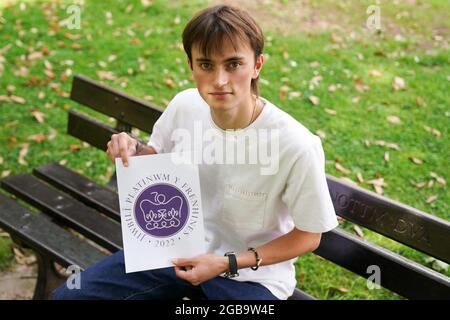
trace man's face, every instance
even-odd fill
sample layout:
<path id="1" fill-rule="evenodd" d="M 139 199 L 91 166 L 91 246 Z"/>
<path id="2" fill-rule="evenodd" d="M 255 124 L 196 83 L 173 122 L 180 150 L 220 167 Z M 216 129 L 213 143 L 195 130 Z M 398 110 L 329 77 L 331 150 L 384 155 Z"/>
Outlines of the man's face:
<path id="1" fill-rule="evenodd" d="M 192 70 L 193 76 L 200 94 L 203 98 L 212 108 L 225 110 L 239 107 L 247 104 L 252 101 L 251 94 L 251 80 L 257 77 L 262 66 L 264 57 L 262 55 L 255 61 L 253 50 L 246 43 L 240 43 L 236 51 L 229 41 L 225 41 L 221 50 L 209 57 L 205 57 L 199 50 L 197 46 L 193 46 L 192 51 Z"/>

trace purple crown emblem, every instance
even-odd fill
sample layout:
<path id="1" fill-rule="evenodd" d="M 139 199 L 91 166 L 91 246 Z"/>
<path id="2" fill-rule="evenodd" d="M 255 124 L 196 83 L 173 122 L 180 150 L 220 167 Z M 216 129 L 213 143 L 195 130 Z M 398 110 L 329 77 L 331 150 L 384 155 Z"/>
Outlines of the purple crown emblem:
<path id="1" fill-rule="evenodd" d="M 134 210 L 136 220 L 143 231 L 153 236 L 160 237 L 166 237 L 174 234 L 181 230 L 188 219 L 189 210 L 187 200 L 182 192 L 177 188 L 168 184 L 157 184 L 153 185 L 141 192 L 136 201 Z"/>

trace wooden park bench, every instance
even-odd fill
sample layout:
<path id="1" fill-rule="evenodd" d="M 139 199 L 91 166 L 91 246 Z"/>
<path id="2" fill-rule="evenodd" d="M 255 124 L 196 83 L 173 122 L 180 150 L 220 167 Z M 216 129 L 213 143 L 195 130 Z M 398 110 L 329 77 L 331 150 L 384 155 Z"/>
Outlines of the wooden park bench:
<path id="1" fill-rule="evenodd" d="M 36 253 L 38 264 L 38 276 L 34 299 L 50 298 L 52 290 L 66 280 L 54 267 L 55 262 L 64 267 L 77 264 L 82 270 L 122 247 L 119 206 L 114 179 L 107 185 L 99 185 L 90 179 L 55 162 L 36 167 L 31 174 L 22 174 L 5 178 L 1 182 L 1 186 L 14 196 L 8 197 L 0 193 L 0 227 L 9 233 L 14 241 L 30 248 Z M 445 262 L 450 264 L 450 223 L 426 213 L 347 183 L 328 175 L 327 180 L 336 212 L 340 217 L 390 238 Z M 381 272 L 381 285 L 386 288 L 408 299 L 450 299 L 450 279 L 435 271 L 337 228 L 323 235 L 320 246 L 314 253 L 365 278 L 372 276 L 371 266 L 377 266 Z M 72 84 L 71 99 L 117 120 L 115 128 L 85 115 L 73 109 L 68 111 L 68 133 L 104 151 L 111 135 L 121 131 L 131 132 L 133 127 L 149 133 L 163 110 L 151 104 L 134 98 L 82 76 L 75 76 Z M 297 289 L 291 299 L 314 299 L 309 295 Z M 35 213 L 14 199 L 16 197 L 38 209 L 39 213 Z"/>

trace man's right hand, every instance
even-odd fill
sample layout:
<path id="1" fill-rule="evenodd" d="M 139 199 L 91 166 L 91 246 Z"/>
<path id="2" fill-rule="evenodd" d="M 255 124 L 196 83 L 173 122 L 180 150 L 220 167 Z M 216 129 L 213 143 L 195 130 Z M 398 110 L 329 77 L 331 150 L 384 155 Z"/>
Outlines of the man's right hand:
<path id="1" fill-rule="evenodd" d="M 138 141 L 130 136 L 125 132 L 119 132 L 121 133 L 111 135 L 111 140 L 107 144 L 107 150 L 106 152 L 109 158 L 115 163 L 115 158 L 121 158 L 125 167 L 129 166 L 128 165 L 128 160 L 130 156 L 134 156 L 136 153 L 136 148 Z"/>

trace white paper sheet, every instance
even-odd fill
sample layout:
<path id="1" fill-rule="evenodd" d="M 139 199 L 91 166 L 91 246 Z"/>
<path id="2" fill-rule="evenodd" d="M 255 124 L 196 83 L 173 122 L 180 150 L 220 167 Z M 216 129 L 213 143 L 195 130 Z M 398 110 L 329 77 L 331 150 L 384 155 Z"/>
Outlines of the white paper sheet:
<path id="1" fill-rule="evenodd" d="M 191 164 L 180 164 L 176 161 L 172 161 L 172 154 L 161 154 L 129 157 L 129 167 L 124 167 L 121 158 L 116 158 L 116 169 L 121 216 L 121 220 L 125 259 L 126 273 L 173 266 L 171 259 L 176 258 L 186 258 L 205 253 L 204 229 L 199 179 L 198 166 Z"/>

